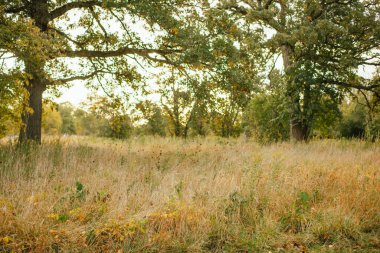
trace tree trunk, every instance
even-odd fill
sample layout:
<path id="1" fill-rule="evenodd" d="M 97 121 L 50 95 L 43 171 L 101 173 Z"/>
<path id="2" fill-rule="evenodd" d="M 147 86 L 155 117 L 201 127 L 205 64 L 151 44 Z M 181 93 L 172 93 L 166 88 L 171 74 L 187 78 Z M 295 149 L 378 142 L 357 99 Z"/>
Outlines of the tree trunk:
<path id="1" fill-rule="evenodd" d="M 287 72 L 293 63 L 292 60 L 293 60 L 292 57 L 293 52 L 290 46 L 284 45 L 281 48 L 282 55 L 284 68 L 285 72 Z"/>
<path id="2" fill-rule="evenodd" d="M 309 135 L 309 128 L 307 124 L 300 120 L 292 118 L 290 124 L 291 124 L 290 128 L 291 134 L 292 139 L 296 141 L 308 141 Z"/>
<path id="3" fill-rule="evenodd" d="M 28 141 L 34 141 L 40 144 L 41 140 L 42 114 L 42 95 L 46 88 L 46 82 L 44 69 L 45 61 L 37 58 L 35 59 L 32 54 L 24 59 L 25 66 L 25 70 L 31 77 L 25 88 L 27 89 L 29 96 L 22 115 L 22 125 L 20 129 L 19 140 L 19 144 Z M 32 0 L 30 3 L 30 7 L 28 10 L 28 14 L 34 21 L 35 26 L 39 28 L 41 32 L 47 32 L 49 20 L 48 0 Z"/>
<path id="4" fill-rule="evenodd" d="M 181 137 L 181 123 L 180 119 L 179 102 L 179 91 L 173 86 L 172 88 L 173 92 L 173 104 L 174 128 L 175 136 L 177 137 Z"/>
<path id="5" fill-rule="evenodd" d="M 38 79 L 32 79 L 27 87 L 27 90 L 29 94 L 29 97 L 22 116 L 22 125 L 20 131 L 19 139 L 19 143 L 23 143 L 23 142 L 31 140 L 36 142 L 40 144 L 41 142 L 42 113 L 42 94 L 46 88 L 42 81 Z"/>
<path id="6" fill-rule="evenodd" d="M 176 137 L 181 137 L 181 127 L 182 129 L 179 115 L 178 105 L 174 105 L 174 111 L 173 109 L 174 118 L 173 122 L 174 124 L 174 132 Z"/>
<path id="7" fill-rule="evenodd" d="M 375 130 L 376 129 L 373 118 L 373 109 L 369 103 L 367 105 L 366 121 L 365 134 L 366 139 L 372 141 L 370 142 L 375 142 L 376 140 L 376 136 L 377 134 Z"/>
<path id="8" fill-rule="evenodd" d="M 291 104 L 290 107 L 290 136 L 291 140 L 296 141 L 308 141 L 310 131 L 308 122 L 305 122 L 305 120 L 302 120 L 302 112 L 300 109 L 300 95 L 294 87 L 293 77 L 286 81 L 288 82 L 288 89 L 294 89 L 295 91 L 289 90 L 289 100 Z M 284 68 L 286 73 L 288 73 L 289 69 L 293 63 L 293 51 L 291 47 L 287 45 L 283 45 L 281 48 Z"/>

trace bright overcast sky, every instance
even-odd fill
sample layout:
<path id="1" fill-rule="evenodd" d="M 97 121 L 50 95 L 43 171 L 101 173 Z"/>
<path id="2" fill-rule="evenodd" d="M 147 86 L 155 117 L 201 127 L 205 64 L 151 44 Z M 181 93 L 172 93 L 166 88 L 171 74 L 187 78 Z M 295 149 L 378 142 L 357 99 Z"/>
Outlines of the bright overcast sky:
<path id="1" fill-rule="evenodd" d="M 52 99 L 58 103 L 69 102 L 75 106 L 79 106 L 81 102 L 87 101 L 86 100 L 87 96 L 95 92 L 93 91 L 88 89 L 84 86 L 84 82 L 80 81 L 76 81 L 75 83 L 74 81 L 72 87 L 68 88 L 63 87 L 59 89 L 62 92 L 62 96 L 61 96 L 57 98 L 55 97 L 51 97 Z M 364 77 L 369 78 L 371 77 L 376 70 L 377 69 L 373 66 L 366 66 L 368 67 L 363 67 L 359 68 L 359 74 Z M 276 66 L 281 69 L 282 63 L 282 59 L 280 58 L 277 63 Z M 104 95 L 104 93 L 100 91 L 98 91 L 99 95 Z"/>

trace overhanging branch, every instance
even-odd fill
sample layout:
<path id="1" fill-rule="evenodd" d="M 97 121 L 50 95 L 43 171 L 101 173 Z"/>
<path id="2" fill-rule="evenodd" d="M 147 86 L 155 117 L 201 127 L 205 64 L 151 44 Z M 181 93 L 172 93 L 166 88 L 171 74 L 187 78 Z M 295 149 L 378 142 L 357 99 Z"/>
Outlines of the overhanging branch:
<path id="1" fill-rule="evenodd" d="M 78 58 L 99 58 L 116 57 L 131 54 L 135 54 L 143 56 L 145 56 L 148 54 L 156 54 L 165 55 L 182 52 L 181 51 L 183 50 L 173 50 L 151 49 L 140 49 L 125 47 L 115 50 L 104 51 L 90 50 L 66 51 L 62 52 L 62 53 L 65 57 Z"/>
<path id="2" fill-rule="evenodd" d="M 359 90 L 363 90 L 373 92 L 378 96 L 380 95 L 378 90 L 376 89 L 380 88 L 380 83 L 375 83 L 367 85 L 365 85 L 354 83 L 349 83 L 347 82 L 330 79 L 326 79 L 319 82 L 322 84 L 331 84 L 339 86 L 345 88 L 351 88 Z"/>
<path id="3" fill-rule="evenodd" d="M 102 71 L 97 70 L 87 75 L 83 75 L 68 77 L 69 78 L 58 79 L 54 81 L 55 83 L 60 84 L 66 83 L 77 80 L 87 80 L 95 76 Z"/>
<path id="4" fill-rule="evenodd" d="M 168 49 L 140 49 L 124 47 L 116 50 L 103 51 L 89 50 L 67 51 L 62 52 L 62 57 L 79 58 L 104 58 L 119 57 L 125 55 L 138 55 L 147 59 L 155 62 L 169 64 L 173 65 L 174 63 L 170 61 L 167 57 L 168 55 L 182 52 L 182 50 Z M 152 56 L 151 54 L 159 55 L 164 58 L 157 58 Z"/>
<path id="5" fill-rule="evenodd" d="M 75 44 L 76 45 L 81 47 L 84 46 L 84 43 L 80 42 L 75 40 L 65 33 L 55 28 L 48 28 L 52 31 L 65 38 L 69 41 Z"/>
<path id="6" fill-rule="evenodd" d="M 109 3 L 104 4 L 105 1 L 98 1 L 94 0 L 92 1 L 79 1 L 68 3 L 62 6 L 57 8 L 50 12 L 50 20 L 52 20 L 57 18 L 63 15 L 69 11 L 74 9 L 85 8 L 90 8 L 95 6 L 112 8 L 121 7 L 125 7 L 128 1 L 125 0 L 124 2 L 116 3 L 109 2 Z"/>

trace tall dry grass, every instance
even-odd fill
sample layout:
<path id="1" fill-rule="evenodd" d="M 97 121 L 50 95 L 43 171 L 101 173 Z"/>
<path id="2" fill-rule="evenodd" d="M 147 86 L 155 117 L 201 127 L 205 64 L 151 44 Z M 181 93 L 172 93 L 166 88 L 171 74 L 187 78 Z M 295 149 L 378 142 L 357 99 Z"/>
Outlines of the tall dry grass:
<path id="1" fill-rule="evenodd" d="M 263 146 L 250 142 L 210 138 L 206 139 L 183 140 L 156 138 L 131 139 L 126 142 L 74 137 L 55 140 L 46 140 L 42 146 L 17 147 L 6 143 L 0 145 L 0 251 L 9 252 L 196 252 L 334 252 L 380 252 L 380 145 L 356 141 L 317 141 L 306 144 L 294 144 L 286 143 Z"/>

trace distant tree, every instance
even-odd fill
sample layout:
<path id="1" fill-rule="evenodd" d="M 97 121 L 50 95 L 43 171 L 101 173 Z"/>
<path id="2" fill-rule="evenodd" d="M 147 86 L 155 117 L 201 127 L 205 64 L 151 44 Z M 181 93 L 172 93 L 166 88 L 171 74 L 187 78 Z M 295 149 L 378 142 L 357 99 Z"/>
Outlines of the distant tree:
<path id="1" fill-rule="evenodd" d="M 187 138 L 190 133 L 194 135 L 205 135 L 205 126 L 209 120 L 209 111 L 211 95 L 212 86 L 205 76 L 208 70 L 203 71 L 203 67 L 198 66 L 191 73 L 187 73 L 174 69 L 173 68 L 170 75 L 165 77 L 160 80 L 158 93 L 161 97 L 160 103 L 167 118 L 169 132 L 173 136 Z"/>
<path id="2" fill-rule="evenodd" d="M 160 103 L 167 118 L 168 124 L 168 128 L 170 135 L 178 137 L 186 137 L 188 133 L 189 124 L 191 120 L 192 116 L 192 106 L 195 100 L 194 94 L 191 90 L 191 85 L 194 80 L 188 78 L 183 76 L 181 72 L 171 67 L 170 73 L 159 80 L 158 84 L 160 85 L 158 92 L 161 98 Z"/>
<path id="3" fill-rule="evenodd" d="M 168 117 L 168 122 L 170 123 L 169 130 L 172 136 L 180 137 L 183 136 L 187 136 L 188 130 L 188 125 L 191 119 L 191 108 L 189 108 L 191 105 L 191 95 L 189 91 L 183 91 L 173 83 L 170 87 L 170 89 L 166 90 L 161 100 L 161 104 L 165 112 Z"/>
<path id="4" fill-rule="evenodd" d="M 373 141 L 380 138 L 380 97 L 378 94 L 366 91 L 358 90 L 360 91 L 356 93 L 360 96 L 355 96 L 357 102 L 365 106 L 366 114 L 366 139 Z M 377 70 L 372 79 L 372 83 L 380 82 L 380 67 L 377 67 Z"/>
<path id="5" fill-rule="evenodd" d="M 217 136 L 226 137 L 239 136 L 243 130 L 241 126 L 241 108 L 232 102 L 234 101 L 229 101 L 221 98 L 218 102 L 218 107 L 213 109 L 213 110 L 210 114 L 210 121 L 211 128 Z"/>
<path id="6" fill-rule="evenodd" d="M 130 137 L 132 135 L 133 131 L 133 127 L 132 122 L 129 116 L 127 115 L 120 115 L 118 116 L 113 118 L 112 117 L 110 122 L 108 121 L 102 121 L 107 124 L 103 124 L 100 130 L 99 136 L 120 139 L 126 139 Z"/>
<path id="7" fill-rule="evenodd" d="M 158 105 L 153 103 L 149 101 L 144 101 L 139 103 L 135 106 L 137 107 L 138 111 L 142 113 L 142 119 L 146 121 L 146 123 L 141 126 L 140 129 L 142 132 L 142 134 L 153 135 L 166 136 L 166 131 L 167 123 L 162 110 Z"/>
<path id="8" fill-rule="evenodd" d="M 60 114 L 57 109 L 57 105 L 49 101 L 48 101 L 43 104 L 44 110 L 44 112 L 42 116 L 42 128 L 45 134 L 56 135 L 61 133 L 62 123 L 62 119 Z"/>
<path id="9" fill-rule="evenodd" d="M 61 133 L 64 134 L 76 134 L 75 124 L 74 113 L 74 107 L 69 103 L 63 103 L 58 106 L 58 112 L 60 113 L 62 120 L 62 124 Z"/>
<path id="10" fill-rule="evenodd" d="M 344 117 L 341 123 L 341 129 L 343 137 L 357 137 L 366 138 L 367 140 L 374 141 L 380 138 L 380 98 L 369 92 L 360 91 L 356 93 L 352 93 L 351 102 L 349 105 L 343 105 L 343 109 Z M 360 132 L 360 134 L 356 133 Z"/>
<path id="11" fill-rule="evenodd" d="M 189 135 L 194 136 L 206 136 L 210 131 L 210 113 L 208 109 L 210 105 L 207 100 L 203 100 L 199 99 L 201 100 L 197 100 L 193 107 L 192 112 L 192 117 L 190 122 L 189 123 Z"/>
<path id="12" fill-rule="evenodd" d="M 98 119 L 100 127 L 98 135 L 102 136 L 120 139 L 124 139 L 128 138 L 132 134 L 133 128 L 132 122 L 128 114 L 129 114 L 128 109 L 125 104 L 121 99 L 116 97 L 112 98 L 106 97 L 90 97 L 89 108 L 90 113 L 94 115 Z"/>
<path id="13" fill-rule="evenodd" d="M 96 136 L 100 135 L 100 126 L 105 124 L 104 121 L 106 120 L 102 119 L 98 119 L 95 114 L 86 112 L 85 110 L 81 109 L 76 109 L 74 112 L 74 117 L 75 121 L 74 122 L 75 126 L 76 134 L 81 135 L 92 135 Z"/>
<path id="14" fill-rule="evenodd" d="M 340 124 L 340 133 L 341 137 L 350 138 L 363 138 L 365 137 L 366 119 L 365 121 L 366 116 L 365 107 L 362 105 L 355 103 L 350 102 L 352 103 L 348 104 L 344 104 L 342 109 L 343 111 L 343 117 Z"/>

